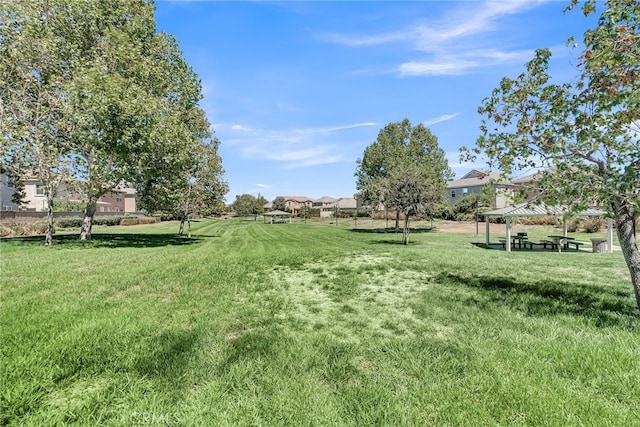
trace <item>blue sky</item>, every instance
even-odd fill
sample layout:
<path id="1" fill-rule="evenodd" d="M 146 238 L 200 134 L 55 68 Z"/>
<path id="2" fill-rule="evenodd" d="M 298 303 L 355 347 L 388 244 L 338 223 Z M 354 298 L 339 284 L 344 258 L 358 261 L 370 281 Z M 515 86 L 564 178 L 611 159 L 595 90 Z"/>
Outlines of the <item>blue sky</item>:
<path id="1" fill-rule="evenodd" d="M 262 193 L 269 201 L 280 195 L 350 197 L 356 192 L 355 177 L 356 161 L 385 124 L 408 118 L 414 124 L 422 123 L 431 129 L 445 151 L 457 178 L 478 165 L 458 163 L 459 147 L 473 145 L 479 134 L 480 117 L 476 109 L 505 76 L 516 77 L 539 46 L 553 50 L 552 76 L 559 81 L 573 80 L 577 74 L 575 67 L 580 49 L 567 48 L 566 41 L 572 35 L 581 42 L 584 30 L 594 25 L 594 18 L 586 18 L 578 11 L 562 13 L 569 1 L 417 1 L 411 2 L 353 1 L 318 1 L 280 2 L 258 1 L 156 1 L 157 29 L 175 35 L 186 58 L 202 80 L 204 98 L 201 105 L 221 142 L 220 152 L 230 190 L 225 199 L 231 203 L 237 195 Z"/>

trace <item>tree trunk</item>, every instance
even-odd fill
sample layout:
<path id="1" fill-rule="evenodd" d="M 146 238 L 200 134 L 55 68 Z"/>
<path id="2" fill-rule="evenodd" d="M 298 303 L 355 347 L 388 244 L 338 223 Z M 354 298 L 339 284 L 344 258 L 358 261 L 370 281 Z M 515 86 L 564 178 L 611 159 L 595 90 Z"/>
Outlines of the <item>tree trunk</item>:
<path id="1" fill-rule="evenodd" d="M 90 196 L 86 206 L 83 220 L 80 233 L 80 240 L 91 240 L 92 224 L 97 205 L 97 201 Z"/>
<path id="2" fill-rule="evenodd" d="M 389 220 L 388 215 L 389 211 L 387 207 L 385 205 L 385 230 L 388 230 L 388 222 Z"/>
<path id="3" fill-rule="evenodd" d="M 622 199 L 616 198 L 612 203 L 613 211 L 616 222 L 616 228 L 619 241 L 623 254 L 629 270 L 636 300 L 639 311 L 640 309 L 640 253 L 637 244 L 634 227 L 634 212 L 628 202 Z"/>
<path id="4" fill-rule="evenodd" d="M 399 228 L 400 214 L 399 212 L 396 208 L 395 230 L 397 232 L 398 232 L 400 227 Z"/>
<path id="5" fill-rule="evenodd" d="M 184 225 L 185 219 L 188 221 L 189 235 L 188 237 L 191 238 L 190 233 L 189 210 L 189 201 L 192 187 L 193 186 L 189 185 L 186 196 L 185 201 L 183 213 L 182 212 L 179 231 L 178 235 L 182 236 L 184 231 Z"/>
<path id="6" fill-rule="evenodd" d="M 181 217 L 178 234 L 180 236 L 182 236 L 184 231 L 184 226 L 185 218 L 183 214 Z"/>
<path id="7" fill-rule="evenodd" d="M 403 243 L 404 245 L 408 245 L 409 241 L 409 215 L 406 215 L 405 218 L 404 222 L 403 235 Z"/>
<path id="8" fill-rule="evenodd" d="M 191 231 L 190 218 L 191 217 L 187 216 L 187 223 L 188 235 L 187 233 L 188 238 L 191 238 Z"/>
<path id="9" fill-rule="evenodd" d="M 53 219 L 54 214 L 53 199 L 53 194 L 47 194 L 47 229 L 45 237 L 45 246 L 50 246 L 52 243 L 52 236 L 54 232 Z"/>

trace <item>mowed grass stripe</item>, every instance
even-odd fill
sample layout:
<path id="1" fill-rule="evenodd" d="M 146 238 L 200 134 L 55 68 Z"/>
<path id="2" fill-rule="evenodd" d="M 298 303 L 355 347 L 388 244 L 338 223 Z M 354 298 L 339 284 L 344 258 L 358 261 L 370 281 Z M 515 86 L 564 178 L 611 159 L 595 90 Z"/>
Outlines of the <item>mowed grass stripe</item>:
<path id="1" fill-rule="evenodd" d="M 132 425 L 144 413 L 161 424 L 214 425 L 636 425 L 640 411 L 639 369 L 636 362 L 640 349 L 640 324 L 621 254 L 532 253 L 483 250 L 469 243 L 478 237 L 423 230 L 411 235 L 408 247 L 399 244 L 400 234 L 348 230 L 350 224 L 271 224 L 233 220 L 192 222 L 193 239 L 177 238 L 177 222 L 146 226 L 96 229 L 94 242 L 84 243 L 60 235 L 54 248 L 44 249 L 40 240 L 18 239 L 0 241 L 2 276 L 1 322 L 2 344 L 2 423 L 10 425 Z"/>

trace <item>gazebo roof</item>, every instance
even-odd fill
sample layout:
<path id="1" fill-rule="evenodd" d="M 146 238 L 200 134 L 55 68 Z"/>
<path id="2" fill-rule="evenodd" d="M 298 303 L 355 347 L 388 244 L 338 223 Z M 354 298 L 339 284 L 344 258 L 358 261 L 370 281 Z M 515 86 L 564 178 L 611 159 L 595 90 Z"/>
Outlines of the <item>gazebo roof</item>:
<path id="1" fill-rule="evenodd" d="M 273 211 L 267 212 L 262 215 L 266 216 L 290 216 L 291 214 L 291 213 L 279 210 L 275 210 Z"/>
<path id="2" fill-rule="evenodd" d="M 572 213 L 571 209 L 566 206 L 553 206 L 542 203 L 525 202 L 517 205 L 493 210 L 482 213 L 482 215 L 487 216 L 518 217 L 516 216 L 561 216 Z M 573 213 L 578 216 L 602 216 L 607 213 L 604 209 L 597 207 L 590 207 L 585 210 Z"/>

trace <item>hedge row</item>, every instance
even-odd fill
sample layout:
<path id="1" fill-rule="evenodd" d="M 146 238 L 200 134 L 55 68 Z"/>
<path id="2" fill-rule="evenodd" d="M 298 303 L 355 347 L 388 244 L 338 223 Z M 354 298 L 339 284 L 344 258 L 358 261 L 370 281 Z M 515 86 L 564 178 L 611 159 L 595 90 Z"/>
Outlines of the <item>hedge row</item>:
<path id="1" fill-rule="evenodd" d="M 125 226 L 143 224 L 149 224 L 158 222 L 159 218 L 155 217 L 143 217 L 115 216 L 113 217 L 94 217 L 93 225 L 98 225 L 113 226 L 120 225 Z M 55 226 L 61 228 L 80 228 L 83 220 L 82 218 L 62 218 L 55 221 Z"/>

